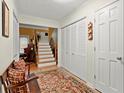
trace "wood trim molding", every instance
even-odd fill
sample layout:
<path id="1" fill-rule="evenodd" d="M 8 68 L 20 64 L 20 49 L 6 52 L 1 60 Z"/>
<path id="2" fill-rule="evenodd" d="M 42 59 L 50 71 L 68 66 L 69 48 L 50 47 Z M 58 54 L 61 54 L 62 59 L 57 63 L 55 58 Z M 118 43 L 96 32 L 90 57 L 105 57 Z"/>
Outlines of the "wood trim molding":
<path id="1" fill-rule="evenodd" d="M 48 30 L 40 29 L 35 29 L 36 32 L 48 32 Z"/>

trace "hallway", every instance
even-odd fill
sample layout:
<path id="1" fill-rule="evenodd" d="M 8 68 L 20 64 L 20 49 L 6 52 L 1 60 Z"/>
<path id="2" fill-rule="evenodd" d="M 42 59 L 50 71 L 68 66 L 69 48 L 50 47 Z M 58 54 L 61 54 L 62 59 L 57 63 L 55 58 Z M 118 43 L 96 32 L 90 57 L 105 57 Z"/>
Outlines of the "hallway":
<path id="1" fill-rule="evenodd" d="M 70 91 L 72 93 L 100 93 L 100 92 L 86 84 L 86 82 L 77 77 L 69 72 L 63 68 L 59 68 L 55 66 L 52 66 L 48 68 L 49 67 L 41 68 L 40 69 L 34 64 L 32 64 L 31 67 L 31 73 L 33 73 L 32 75 L 34 75 L 34 73 L 37 75 L 41 77 L 37 80 L 39 81 L 33 81 L 30 83 L 29 84 L 30 86 L 28 87 L 33 89 L 31 89 L 31 93 L 45 93 L 43 92 L 47 93 L 45 92 L 52 93 L 50 92 L 63 93 L 68 93 Z M 71 81 L 79 83 L 76 85 L 73 84 L 72 83 Z M 57 88 L 59 88 L 60 85 L 62 89 L 63 86 L 63 89 L 62 90 Z M 35 87 L 33 87 L 34 85 L 33 86 L 30 84 L 35 84 Z M 86 85 L 80 85 L 80 83 L 84 84 Z M 63 82 L 64 85 L 60 84 Z M 69 85 L 69 83 L 70 83 L 73 85 Z M 84 87 L 86 88 L 83 89 L 83 87 Z M 56 79 L 57 81 L 54 80 Z M 64 73 L 64 77 L 63 75 Z M 57 83 L 58 81 L 58 85 Z M 65 85 L 64 83 L 65 81 Z M 48 87 L 49 85 L 49 89 Z M 81 86 L 82 88 L 80 88 Z M 63 77 L 65 78 L 62 78 Z M 68 80 L 69 78 L 69 81 Z M 50 83 L 51 82 L 53 83 Z"/>
<path id="2" fill-rule="evenodd" d="M 34 93 L 38 90 L 42 93 L 102 93 L 124 93 L 124 19 L 124 0 L 0 0 L 0 40 L 1 44 L 0 49 L 0 93 L 16 93 L 22 91 L 27 93 L 29 91 Z"/>

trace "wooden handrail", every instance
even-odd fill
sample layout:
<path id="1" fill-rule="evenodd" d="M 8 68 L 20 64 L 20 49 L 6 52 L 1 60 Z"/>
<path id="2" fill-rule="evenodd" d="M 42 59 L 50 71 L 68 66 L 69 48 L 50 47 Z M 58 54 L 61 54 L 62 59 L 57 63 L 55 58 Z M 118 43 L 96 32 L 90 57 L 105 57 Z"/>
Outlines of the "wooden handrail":
<path id="1" fill-rule="evenodd" d="M 35 30 L 35 52 L 38 53 L 38 40 L 37 35 Z"/>

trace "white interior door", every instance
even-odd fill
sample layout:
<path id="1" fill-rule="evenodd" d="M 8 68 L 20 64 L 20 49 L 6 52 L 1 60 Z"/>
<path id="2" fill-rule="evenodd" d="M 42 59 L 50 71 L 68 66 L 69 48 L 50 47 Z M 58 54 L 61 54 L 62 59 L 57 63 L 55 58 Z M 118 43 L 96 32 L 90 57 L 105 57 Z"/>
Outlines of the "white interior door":
<path id="1" fill-rule="evenodd" d="M 96 78 L 95 83 L 96 87 L 104 93 L 124 93 L 123 88 L 124 87 L 123 84 L 124 83 L 123 78 L 124 73 L 123 70 L 123 57 L 122 59 L 123 55 L 123 36 L 122 19 L 122 14 L 120 1 L 118 1 L 100 10 L 96 13 L 96 34 L 95 32 L 96 40 L 96 45 L 95 70 L 96 73 L 95 74 Z"/>
<path id="2" fill-rule="evenodd" d="M 65 67 L 66 67 L 66 28 L 62 29 L 62 39 L 61 37 L 62 41 L 62 45 L 61 43 L 62 47 L 62 66 Z"/>
<path id="3" fill-rule="evenodd" d="M 79 69 L 77 73 L 80 78 L 84 80 L 88 79 L 87 78 L 87 59 L 86 61 L 87 57 L 86 53 L 87 55 L 86 50 L 87 50 L 86 45 L 86 35 L 87 37 L 86 30 L 86 19 L 82 20 L 77 23 L 77 51 L 76 56 L 77 54 L 77 59 L 78 65 L 77 65 Z"/>
<path id="4" fill-rule="evenodd" d="M 70 69 L 70 64 L 71 66 L 70 61 L 70 49 L 71 43 L 70 45 L 71 41 L 70 42 L 71 38 L 70 39 L 71 35 L 70 30 L 70 26 L 66 28 L 66 65 L 67 69 Z"/>
<path id="5" fill-rule="evenodd" d="M 84 20 L 86 19 L 82 20 L 76 23 L 71 26 L 71 59 L 70 68 L 71 72 L 78 76 L 79 77 L 84 80 L 86 80 L 87 74 L 87 68 L 86 53 L 86 20 Z"/>
<path id="6" fill-rule="evenodd" d="M 61 64 L 63 68 L 64 66 L 64 29 L 62 29 L 61 32 L 61 53 L 62 61 Z"/>
<path id="7" fill-rule="evenodd" d="M 64 39 L 63 37 L 64 41 L 64 51 L 63 49 L 64 55 L 63 54 L 64 57 L 64 67 L 67 68 L 67 64 L 66 59 L 67 58 L 66 55 L 66 28 L 64 28 Z"/>
<path id="8" fill-rule="evenodd" d="M 71 53 L 74 54 L 77 52 L 77 24 L 73 24 L 73 26 L 72 24 L 70 28 L 71 32 Z"/>
<path id="9" fill-rule="evenodd" d="M 71 56 L 71 60 L 70 71 L 74 74 L 76 74 L 76 70 L 78 69 L 77 66 L 78 65 L 76 57 L 77 47 L 77 24 L 73 24 L 73 26 L 72 24 L 70 28 L 71 32 L 71 54 L 70 52 Z"/>

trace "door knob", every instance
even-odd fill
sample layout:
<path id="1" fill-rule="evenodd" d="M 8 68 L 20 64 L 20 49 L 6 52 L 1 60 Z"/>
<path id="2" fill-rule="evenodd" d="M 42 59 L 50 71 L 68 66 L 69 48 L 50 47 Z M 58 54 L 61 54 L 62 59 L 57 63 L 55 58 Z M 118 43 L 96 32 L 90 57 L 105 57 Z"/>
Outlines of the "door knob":
<path id="1" fill-rule="evenodd" d="M 122 57 L 116 57 L 118 58 L 116 59 L 121 61 L 122 59 Z"/>

